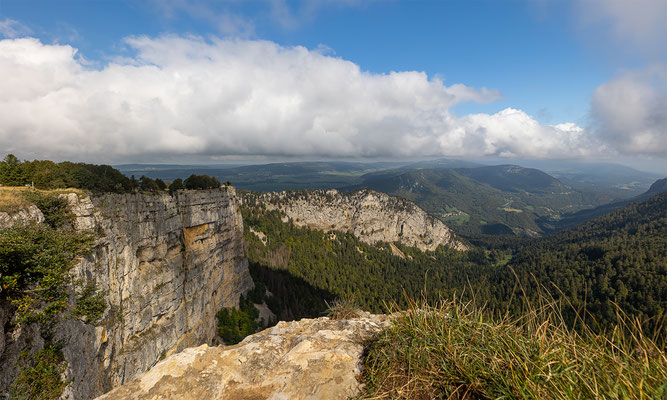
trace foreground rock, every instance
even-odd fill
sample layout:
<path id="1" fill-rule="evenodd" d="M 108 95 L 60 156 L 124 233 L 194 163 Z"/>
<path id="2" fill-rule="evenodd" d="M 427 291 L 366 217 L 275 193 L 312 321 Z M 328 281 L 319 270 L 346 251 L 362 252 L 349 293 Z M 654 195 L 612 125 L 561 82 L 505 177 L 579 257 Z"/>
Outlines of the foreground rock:
<path id="1" fill-rule="evenodd" d="M 162 361 L 139 379 L 118 388 L 98 398 L 106 400 L 119 399 L 276 399 L 346 399 L 359 393 L 360 387 L 357 377 L 361 370 L 362 342 L 389 325 L 389 317 L 385 315 L 373 315 L 365 313 L 362 317 L 345 320 L 332 320 L 328 318 L 308 319 L 292 322 L 281 322 L 274 327 L 248 337 L 238 345 L 213 347 L 204 346 L 189 348 Z"/>
<path id="2" fill-rule="evenodd" d="M 379 242 L 400 242 L 407 246 L 416 247 L 423 251 L 432 251 L 441 245 L 459 250 L 467 250 L 466 246 L 455 238 L 451 230 L 439 220 L 428 214 L 414 203 L 403 199 L 367 189 L 344 194 L 336 190 L 288 191 L 257 194 L 247 193 L 243 195 L 243 201 L 249 204 L 261 204 L 268 210 L 280 210 L 298 226 L 327 231 L 334 229 L 353 233 L 359 240 L 371 244 Z"/>

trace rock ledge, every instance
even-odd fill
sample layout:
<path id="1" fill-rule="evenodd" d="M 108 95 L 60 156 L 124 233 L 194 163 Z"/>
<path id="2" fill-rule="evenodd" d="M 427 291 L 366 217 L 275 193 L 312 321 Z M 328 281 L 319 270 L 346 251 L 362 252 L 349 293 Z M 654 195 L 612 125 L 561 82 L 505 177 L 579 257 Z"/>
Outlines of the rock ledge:
<path id="1" fill-rule="evenodd" d="M 272 399 L 346 399 L 359 393 L 360 387 L 357 377 L 361 370 L 361 359 L 364 341 L 388 326 L 390 321 L 390 316 L 363 313 L 361 317 L 347 320 L 332 320 L 327 317 L 290 322 L 280 322 L 276 326 L 250 336 L 237 345 L 212 347 L 206 345 L 186 349 L 165 359 L 156 365 L 145 375 L 98 398 L 106 400 L 119 399 Z"/>

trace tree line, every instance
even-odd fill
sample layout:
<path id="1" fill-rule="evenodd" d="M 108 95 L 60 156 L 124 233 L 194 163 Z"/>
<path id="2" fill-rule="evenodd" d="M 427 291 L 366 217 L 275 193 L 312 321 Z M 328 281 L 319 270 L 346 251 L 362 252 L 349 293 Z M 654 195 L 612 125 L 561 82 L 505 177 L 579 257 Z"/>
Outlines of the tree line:
<path id="1" fill-rule="evenodd" d="M 20 161 L 14 154 L 9 154 L 0 163 L 0 185 L 7 186 L 22 186 L 29 185 L 41 189 L 74 188 L 82 189 L 100 193 L 106 192 L 127 193 L 136 191 L 151 192 L 161 192 L 168 190 L 170 194 L 183 189 L 193 190 L 218 188 L 222 185 L 217 178 L 206 175 L 192 175 L 184 180 L 179 178 L 171 182 L 164 182 L 161 178 L 154 179 L 142 175 L 138 180 L 134 176 L 128 177 L 111 166 L 80 163 L 73 163 L 68 161 L 57 163 L 47 160 Z"/>

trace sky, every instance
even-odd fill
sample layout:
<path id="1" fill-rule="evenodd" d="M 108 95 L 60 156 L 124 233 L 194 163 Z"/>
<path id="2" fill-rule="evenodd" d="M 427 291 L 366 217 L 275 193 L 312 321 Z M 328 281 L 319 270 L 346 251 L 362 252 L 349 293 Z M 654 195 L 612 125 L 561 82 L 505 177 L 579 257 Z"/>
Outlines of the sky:
<path id="1" fill-rule="evenodd" d="M 654 172 L 667 172 L 667 0 L 434 0 L 430 1 L 284 0 L 227 1 L 181 0 L 0 0 L 0 156 L 10 152 L 23 159 L 45 159 L 108 163 L 144 162 L 213 163 L 308 159 L 391 160 L 451 157 L 474 159 L 559 159 L 618 162 Z"/>

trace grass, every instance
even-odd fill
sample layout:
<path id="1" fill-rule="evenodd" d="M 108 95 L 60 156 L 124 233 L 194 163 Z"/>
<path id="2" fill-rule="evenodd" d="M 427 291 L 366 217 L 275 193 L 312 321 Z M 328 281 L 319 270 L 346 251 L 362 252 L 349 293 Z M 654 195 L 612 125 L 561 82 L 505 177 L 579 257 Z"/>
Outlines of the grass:
<path id="1" fill-rule="evenodd" d="M 2 186 L 4 187 L 0 187 L 0 212 L 13 213 L 17 212 L 28 207 L 31 203 L 23 196 L 23 192 L 25 192 L 29 188 L 21 187 L 6 187 Z"/>
<path id="2" fill-rule="evenodd" d="M 414 302 L 393 321 L 392 326 L 378 335 L 369 343 L 362 376 L 366 384 L 364 399 L 586 399 L 664 399 L 667 394 L 667 359 L 664 352 L 641 332 L 636 323 L 625 318 L 623 326 L 605 334 L 595 334 L 590 331 L 578 333 L 568 328 L 562 321 L 557 303 L 547 302 L 540 307 L 531 309 L 521 317 L 492 318 L 481 308 L 455 301 L 443 301 L 437 306 Z"/>
<path id="3" fill-rule="evenodd" d="M 471 218 L 469 214 L 463 212 L 460 214 L 444 217 L 442 217 L 441 220 L 458 225 L 462 225 L 470 221 Z"/>
<path id="4" fill-rule="evenodd" d="M 72 188 L 64 189 L 44 190 L 34 189 L 27 187 L 19 186 L 15 187 L 9 186 L 0 186 L 0 212 L 14 213 L 27 208 L 33 202 L 28 199 L 27 194 L 36 192 L 47 195 L 57 195 L 71 193 L 76 193 L 79 198 L 85 196 L 85 194 L 82 190 Z"/>
<path id="5" fill-rule="evenodd" d="M 328 307 L 325 313 L 326 316 L 333 320 L 346 319 L 356 318 L 359 317 L 359 308 L 353 300 L 348 298 L 341 299 L 335 299 L 330 305 L 325 301 Z"/>

